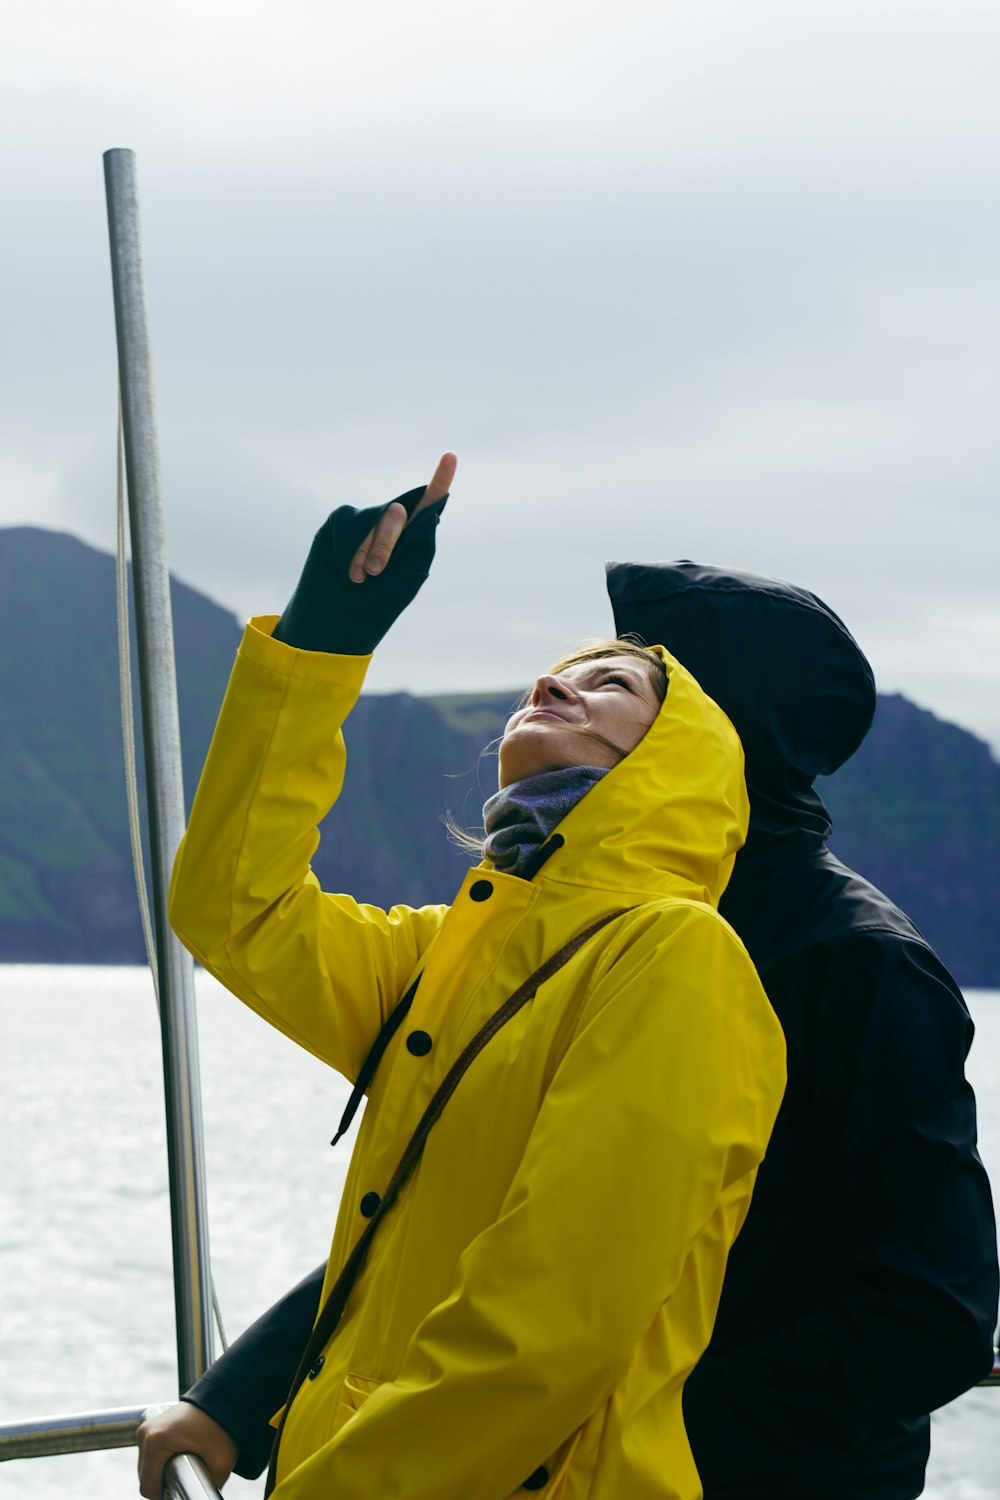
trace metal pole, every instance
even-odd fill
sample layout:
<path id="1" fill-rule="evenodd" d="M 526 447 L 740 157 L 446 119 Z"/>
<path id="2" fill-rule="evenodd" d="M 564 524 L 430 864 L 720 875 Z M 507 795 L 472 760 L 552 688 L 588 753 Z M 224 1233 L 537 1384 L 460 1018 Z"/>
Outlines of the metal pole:
<path id="1" fill-rule="evenodd" d="M 184 1392 L 213 1359 L 210 1278 L 193 961 L 168 927 L 167 906 L 170 873 L 185 821 L 169 579 L 159 480 L 159 460 L 140 235 L 135 157 L 130 149 L 114 149 L 104 156 L 128 491 L 151 864 L 152 898 L 158 966 L 171 1208 L 179 1387 Z"/>
<path id="2" fill-rule="evenodd" d="M 164 1472 L 164 1500 L 224 1500 L 212 1482 L 202 1461 L 194 1455 L 174 1455 L 166 1464 Z"/>
<path id="3" fill-rule="evenodd" d="M 0 1425 L 0 1461 L 73 1454 L 135 1446 L 137 1429 L 141 1422 L 166 1408 L 161 1405 L 93 1411 L 17 1421 Z M 222 1500 L 201 1460 L 193 1455 L 177 1454 L 168 1460 L 164 1472 L 163 1500 Z"/>
<path id="4" fill-rule="evenodd" d="M 138 1406 L 31 1418 L 22 1418 L 0 1424 L 0 1462 L 14 1460 L 134 1446 L 136 1442 L 136 1429 L 144 1419 L 147 1407 Z"/>

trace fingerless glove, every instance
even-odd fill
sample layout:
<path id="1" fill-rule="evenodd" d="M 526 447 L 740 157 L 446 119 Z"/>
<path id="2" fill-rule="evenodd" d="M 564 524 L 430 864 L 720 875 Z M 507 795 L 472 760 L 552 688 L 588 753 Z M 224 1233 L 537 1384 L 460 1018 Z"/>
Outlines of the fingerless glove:
<path id="1" fill-rule="evenodd" d="M 428 575 L 435 551 L 435 532 L 447 496 L 408 521 L 384 570 L 359 584 L 350 580 L 348 569 L 357 550 L 383 514 L 388 505 L 361 509 L 346 504 L 334 511 L 316 534 L 295 590 L 274 631 L 274 637 L 298 649 L 350 655 L 369 655 L 415 596 Z M 421 486 L 397 498 L 411 517 L 427 487 Z"/>

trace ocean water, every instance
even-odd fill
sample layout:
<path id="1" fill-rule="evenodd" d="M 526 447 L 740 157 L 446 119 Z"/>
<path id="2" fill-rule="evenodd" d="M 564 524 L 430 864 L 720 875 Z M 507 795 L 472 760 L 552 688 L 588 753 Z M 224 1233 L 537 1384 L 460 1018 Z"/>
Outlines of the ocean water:
<path id="1" fill-rule="evenodd" d="M 141 969 L 0 966 L 0 1044 L 4 1081 L 0 1112 L 0 1410 L 5 1418 L 168 1401 L 176 1396 L 169 1226 L 158 1026 L 149 975 Z M 224 1318 L 232 1336 L 325 1255 L 345 1175 L 349 1141 L 332 1151 L 328 1144 L 348 1093 L 345 1083 L 254 1016 L 201 972 L 197 980 L 213 1266 Z M 935 1415 L 926 1495 L 933 1500 L 996 1500 L 1000 1492 L 1000 1388 L 979 1388 Z M 0 1500 L 108 1500 L 136 1495 L 134 1449 L 0 1465 Z M 968 1068 L 979 1099 L 982 1152 L 1000 1200 L 1000 993 L 972 992 L 967 997 L 979 1031 Z M 262 1487 L 232 1480 L 226 1496 L 257 1497 Z"/>

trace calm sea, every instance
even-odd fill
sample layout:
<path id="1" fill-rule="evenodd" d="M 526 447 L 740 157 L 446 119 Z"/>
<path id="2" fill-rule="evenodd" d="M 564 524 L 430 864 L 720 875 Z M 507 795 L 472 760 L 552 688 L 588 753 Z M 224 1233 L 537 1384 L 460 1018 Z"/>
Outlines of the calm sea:
<path id="1" fill-rule="evenodd" d="M 0 1113 L 3 1170 L 0 1185 L 0 1409 L 8 1418 L 170 1400 L 176 1394 L 167 1192 L 158 1027 L 148 973 L 137 968 L 0 967 L 0 1050 L 5 1084 Z M 328 1145 L 348 1090 L 337 1076 L 272 1031 L 205 975 L 198 973 L 198 992 L 213 1264 L 225 1321 L 232 1335 L 325 1255 L 346 1168 L 348 1143 L 333 1151 Z M 1000 1492 L 1000 1388 L 977 1389 L 936 1415 L 927 1495 L 934 1500 L 995 1500 Z M 136 1495 L 133 1450 L 0 1465 L 1 1500 L 109 1500 Z M 969 1070 L 979 1098 L 982 1152 L 1000 1197 L 1000 993 L 972 992 L 968 998 L 978 1030 Z M 226 1495 L 257 1496 L 261 1487 L 233 1480 Z"/>

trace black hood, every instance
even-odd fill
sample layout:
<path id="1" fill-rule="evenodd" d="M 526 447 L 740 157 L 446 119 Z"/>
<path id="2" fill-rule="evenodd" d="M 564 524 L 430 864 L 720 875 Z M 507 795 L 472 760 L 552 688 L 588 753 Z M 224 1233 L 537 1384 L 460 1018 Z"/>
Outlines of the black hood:
<path id="1" fill-rule="evenodd" d="M 816 775 L 832 773 L 857 750 L 872 721 L 876 703 L 875 681 L 867 660 L 839 617 L 813 593 L 781 581 L 683 561 L 656 564 L 608 563 L 608 587 L 619 635 L 634 633 L 673 652 L 731 719 L 743 742 L 752 811 L 751 827 L 758 832 L 785 832 L 796 828 L 826 835 L 830 823 L 812 784 Z"/>

